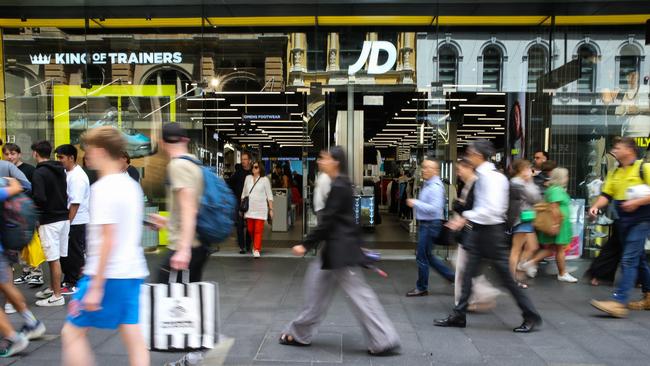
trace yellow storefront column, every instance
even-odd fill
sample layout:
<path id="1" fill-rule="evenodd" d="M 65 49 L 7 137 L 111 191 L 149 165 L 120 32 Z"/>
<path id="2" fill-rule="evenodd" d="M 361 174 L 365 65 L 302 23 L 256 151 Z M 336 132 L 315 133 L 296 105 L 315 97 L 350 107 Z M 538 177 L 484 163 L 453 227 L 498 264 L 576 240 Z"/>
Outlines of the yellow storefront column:
<path id="1" fill-rule="evenodd" d="M 0 27 L 0 64 L 2 68 L 0 72 L 0 137 L 3 141 L 6 141 L 6 108 L 5 94 L 4 67 L 3 42 L 3 31 Z"/>

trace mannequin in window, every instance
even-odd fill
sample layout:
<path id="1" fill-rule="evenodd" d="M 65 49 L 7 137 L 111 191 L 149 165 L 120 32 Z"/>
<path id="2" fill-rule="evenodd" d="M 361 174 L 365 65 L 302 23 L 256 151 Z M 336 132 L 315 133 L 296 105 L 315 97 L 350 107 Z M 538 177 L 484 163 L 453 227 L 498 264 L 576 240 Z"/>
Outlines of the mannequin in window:
<path id="1" fill-rule="evenodd" d="M 650 106 L 648 98 L 648 94 L 649 90 L 647 85 L 639 85 L 638 78 L 639 76 L 637 71 L 632 71 L 626 75 L 627 83 L 627 88 L 621 97 L 622 101 L 615 111 L 621 120 L 621 137 L 650 137 Z"/>

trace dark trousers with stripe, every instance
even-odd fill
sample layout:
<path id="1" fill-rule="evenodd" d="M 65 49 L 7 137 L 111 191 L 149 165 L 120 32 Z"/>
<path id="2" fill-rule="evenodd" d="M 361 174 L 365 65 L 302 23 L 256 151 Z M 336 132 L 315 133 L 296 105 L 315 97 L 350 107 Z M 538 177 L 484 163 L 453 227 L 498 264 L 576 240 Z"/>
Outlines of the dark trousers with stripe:
<path id="1" fill-rule="evenodd" d="M 191 255 L 191 259 L 189 265 L 189 278 L 190 282 L 198 282 L 202 281 L 203 271 L 209 257 L 209 250 L 203 245 L 199 245 L 201 246 L 192 248 Z M 158 283 L 168 283 L 170 279 L 170 263 L 171 257 L 177 252 L 173 250 L 170 250 L 161 263 L 156 281 Z M 181 282 L 181 272 L 179 272 L 176 282 Z"/>
<path id="2" fill-rule="evenodd" d="M 70 286 L 75 286 L 82 275 L 82 271 L 85 264 L 86 238 L 86 224 L 80 225 L 71 225 L 70 227 L 68 245 L 68 256 L 60 258 L 63 275 L 63 282 L 67 283 Z"/>

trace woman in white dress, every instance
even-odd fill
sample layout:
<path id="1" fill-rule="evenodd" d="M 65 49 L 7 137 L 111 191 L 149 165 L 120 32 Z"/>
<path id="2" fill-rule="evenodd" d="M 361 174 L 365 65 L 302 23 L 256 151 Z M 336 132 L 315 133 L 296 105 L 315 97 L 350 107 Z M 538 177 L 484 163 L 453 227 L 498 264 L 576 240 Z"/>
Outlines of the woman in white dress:
<path id="1" fill-rule="evenodd" d="M 259 161 L 253 163 L 252 170 L 253 174 L 246 177 L 242 193 L 241 199 L 248 197 L 249 203 L 249 208 L 244 214 L 247 224 L 248 232 L 252 239 L 254 247 L 253 256 L 258 259 L 261 255 L 262 245 L 262 237 L 264 229 L 264 225 L 268 218 L 272 219 L 273 213 L 273 196 L 269 179 L 265 175 L 264 167 Z"/>

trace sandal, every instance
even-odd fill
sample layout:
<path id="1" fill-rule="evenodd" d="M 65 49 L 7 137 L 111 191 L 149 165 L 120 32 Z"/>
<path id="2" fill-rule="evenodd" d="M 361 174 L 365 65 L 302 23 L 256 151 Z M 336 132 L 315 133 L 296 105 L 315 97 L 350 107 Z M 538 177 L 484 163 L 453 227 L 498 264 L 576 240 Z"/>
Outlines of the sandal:
<path id="1" fill-rule="evenodd" d="M 525 283 L 517 281 L 517 286 L 523 289 L 527 289 L 530 287 Z"/>
<path id="2" fill-rule="evenodd" d="M 292 335 L 288 334 L 281 334 L 281 336 L 279 339 L 279 343 L 282 345 L 294 346 L 303 347 L 310 346 L 310 344 L 303 343 L 296 341 L 294 337 Z"/>

